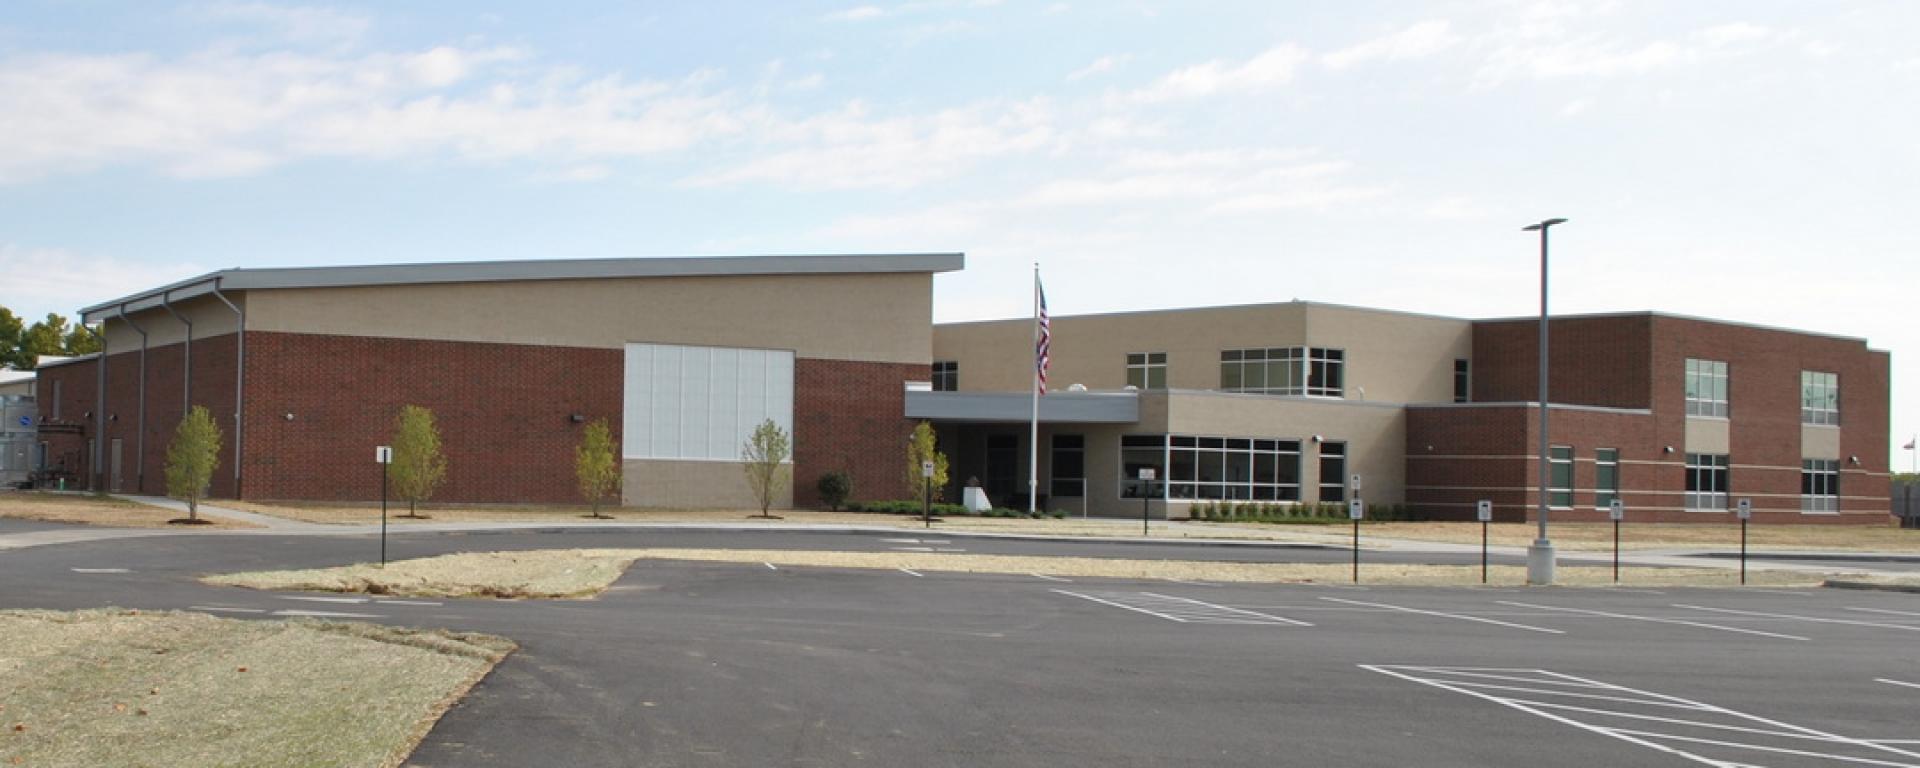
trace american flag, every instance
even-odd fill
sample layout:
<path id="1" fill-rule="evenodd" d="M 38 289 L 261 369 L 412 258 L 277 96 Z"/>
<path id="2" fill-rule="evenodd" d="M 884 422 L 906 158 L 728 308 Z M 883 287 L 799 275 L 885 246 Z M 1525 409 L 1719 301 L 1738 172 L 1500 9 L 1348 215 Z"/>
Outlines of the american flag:
<path id="1" fill-rule="evenodd" d="M 1046 394 L 1048 369 L 1050 365 L 1050 321 L 1043 289 L 1036 278 L 1036 288 L 1038 296 L 1036 356 L 1035 360 L 1039 394 Z"/>

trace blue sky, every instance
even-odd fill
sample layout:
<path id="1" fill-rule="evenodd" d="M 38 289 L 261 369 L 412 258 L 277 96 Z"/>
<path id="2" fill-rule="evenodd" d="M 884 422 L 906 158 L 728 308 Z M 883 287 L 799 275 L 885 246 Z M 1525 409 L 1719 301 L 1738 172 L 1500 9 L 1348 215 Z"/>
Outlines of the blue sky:
<path id="1" fill-rule="evenodd" d="M 343 4 L 16 2 L 0 18 L 0 302 L 32 318 L 214 268 L 410 261 L 816 252 L 967 251 L 969 269 L 937 280 L 937 320 L 979 319 L 1025 312 L 1028 270 L 1040 261 L 1056 314 L 1299 298 L 1470 316 L 1535 313 L 1535 241 L 1518 227 L 1551 215 L 1571 218 L 1554 239 L 1555 311 L 1661 310 L 1861 336 L 1894 353 L 1893 464 L 1909 466 L 1901 445 L 1920 425 L 1914 290 L 1920 242 L 1909 222 L 1920 196 L 1920 51 L 1910 45 L 1920 6 L 1909 2 L 1083 2 L 569 3 L 426 2 Z"/>

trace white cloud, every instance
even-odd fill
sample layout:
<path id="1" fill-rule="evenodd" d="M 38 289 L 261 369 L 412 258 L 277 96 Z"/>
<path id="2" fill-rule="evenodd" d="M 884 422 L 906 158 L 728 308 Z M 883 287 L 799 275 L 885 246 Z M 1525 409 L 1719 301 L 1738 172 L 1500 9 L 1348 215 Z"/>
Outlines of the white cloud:
<path id="1" fill-rule="evenodd" d="M 1111 71 L 1121 64 L 1127 61 L 1130 57 L 1125 55 L 1117 56 L 1100 56 L 1087 65 L 1067 75 L 1067 81 L 1076 81 L 1091 76 Z"/>
<path id="2" fill-rule="evenodd" d="M 1437 199 L 1425 207 L 1421 212 L 1423 216 L 1430 219 L 1443 221 L 1480 220 L 1492 218 L 1496 211 L 1489 206 L 1469 197 L 1451 196 Z"/>
<path id="3" fill-rule="evenodd" d="M 835 189 L 876 187 L 900 189 L 951 176 L 986 159 L 1038 151 L 1057 140 L 1050 107 L 1043 101 L 1008 103 L 993 102 L 946 110 L 929 115 L 874 118 L 865 104 L 855 101 L 842 110 L 791 122 L 774 121 L 762 126 L 771 150 L 746 163 L 689 178 L 684 182 L 694 186 L 721 186 L 752 182 L 772 182 L 800 188 Z"/>
<path id="4" fill-rule="evenodd" d="M 210 271 L 197 264 L 151 264 L 54 248 L 39 248 L 0 243 L 0 274 L 7 274 L 7 307 L 30 322 L 43 319 L 50 311 L 71 316 L 78 308 L 108 298 L 174 282 Z"/>
<path id="5" fill-rule="evenodd" d="M 1734 22 L 1704 29 L 1697 36 L 1710 47 L 1726 47 L 1751 42 L 1763 41 L 1772 37 L 1774 33 L 1766 27 L 1744 22 Z"/>
<path id="6" fill-rule="evenodd" d="M 1431 20 L 1418 23 L 1406 29 L 1321 56 L 1322 63 L 1332 69 L 1339 69 L 1374 61 L 1396 61 L 1423 58 L 1436 54 L 1460 42 L 1461 38 L 1452 33 L 1449 22 L 1442 20 Z"/>
<path id="7" fill-rule="evenodd" d="M 1576 99 L 1564 105 L 1559 112 L 1560 116 L 1565 117 L 1573 117 L 1583 113 L 1591 108 L 1591 102 L 1586 99 Z"/>
<path id="8" fill-rule="evenodd" d="M 1134 100 L 1150 102 L 1207 96 L 1225 92 L 1254 91 L 1285 84 L 1291 81 L 1299 65 L 1310 57 L 1306 49 L 1290 44 L 1281 44 L 1238 64 L 1216 60 L 1174 71 L 1164 76 L 1153 84 L 1132 94 Z"/>

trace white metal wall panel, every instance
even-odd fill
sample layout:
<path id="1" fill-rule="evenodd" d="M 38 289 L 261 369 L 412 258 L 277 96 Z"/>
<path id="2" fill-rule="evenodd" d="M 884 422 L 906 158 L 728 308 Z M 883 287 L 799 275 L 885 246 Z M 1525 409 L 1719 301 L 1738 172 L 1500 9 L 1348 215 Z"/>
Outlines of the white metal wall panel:
<path id="1" fill-rule="evenodd" d="M 738 460 L 743 443 L 758 425 L 769 418 L 791 435 L 792 427 L 794 358 L 792 351 L 629 343 L 625 349 L 623 456 L 632 459 Z"/>

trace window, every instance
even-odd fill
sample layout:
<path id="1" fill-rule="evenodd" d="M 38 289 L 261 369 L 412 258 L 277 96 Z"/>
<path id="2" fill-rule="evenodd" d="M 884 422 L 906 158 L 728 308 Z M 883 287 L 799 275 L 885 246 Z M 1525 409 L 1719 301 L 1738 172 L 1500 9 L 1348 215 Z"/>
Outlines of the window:
<path id="1" fill-rule="evenodd" d="M 1813 371 L 1801 371 L 1802 423 L 1817 425 L 1839 425 L 1839 391 L 1837 374 Z"/>
<path id="2" fill-rule="evenodd" d="M 1839 509 L 1839 464 L 1838 460 L 1803 459 L 1801 510 L 1807 513 L 1837 513 Z"/>
<path id="3" fill-rule="evenodd" d="M 1550 450 L 1550 466 L 1549 503 L 1552 508 L 1570 508 L 1572 504 L 1573 471 L 1572 448 L 1567 446 L 1552 446 Z"/>
<path id="4" fill-rule="evenodd" d="M 1454 364 L 1454 402 L 1470 402 L 1470 364 L 1468 359 L 1455 359 Z"/>
<path id="5" fill-rule="evenodd" d="M 958 361 L 934 361 L 932 365 L 932 387 L 934 391 L 958 391 Z"/>
<path id="6" fill-rule="evenodd" d="M 1075 498 L 1083 496 L 1085 487 L 1084 436 L 1076 434 L 1057 434 L 1052 437 L 1051 475 L 1051 496 L 1058 498 L 1062 497 Z"/>
<path id="7" fill-rule="evenodd" d="M 1296 440 L 1283 440 L 1173 435 L 1169 439 L 1168 497 L 1183 499 L 1283 501 L 1299 501 L 1300 443 Z"/>
<path id="8" fill-rule="evenodd" d="M 1685 391 L 1687 416 L 1729 417 L 1728 384 L 1729 380 L 1727 363 L 1720 361 L 1703 360 L 1688 358 L 1686 362 L 1686 384 Z"/>
<path id="9" fill-rule="evenodd" d="M 1729 487 L 1728 455 L 1687 453 L 1686 458 L 1686 492 L 1684 498 L 1685 508 L 1691 510 L 1726 510 Z"/>
<path id="10" fill-rule="evenodd" d="M 1619 462 L 1617 449 L 1604 448 L 1596 450 L 1595 503 L 1596 508 L 1608 508 L 1615 499 L 1619 498 Z"/>
<path id="11" fill-rule="evenodd" d="M 1341 397 L 1343 393 L 1344 351 L 1335 349 L 1294 347 L 1227 350 L 1221 352 L 1221 389 L 1226 391 L 1267 394 Z"/>
<path id="12" fill-rule="evenodd" d="M 1319 501 L 1345 502 L 1346 498 L 1346 445 L 1342 442 L 1323 442 L 1320 449 Z"/>
<path id="13" fill-rule="evenodd" d="M 1128 353 L 1127 358 L 1127 380 L 1129 385 L 1139 389 L 1166 389 L 1167 356 L 1165 352 L 1148 352 L 1146 353 Z"/>
<path id="14" fill-rule="evenodd" d="M 62 407 L 62 381 L 57 379 L 52 382 L 52 394 L 51 419 L 57 422 L 61 419 Z"/>
<path id="15" fill-rule="evenodd" d="M 36 471 L 44 471 L 48 469 L 50 446 L 48 442 L 42 441 L 37 444 L 37 451 L 33 466 Z"/>
<path id="16" fill-rule="evenodd" d="M 1122 475 L 1120 479 L 1122 498 L 1141 498 L 1148 495 L 1164 499 L 1166 474 L 1165 467 L 1167 437 L 1160 435 L 1123 435 L 1121 439 L 1121 457 Z M 1150 484 L 1139 479 L 1139 470 L 1143 468 L 1153 469 L 1157 479 Z"/>

